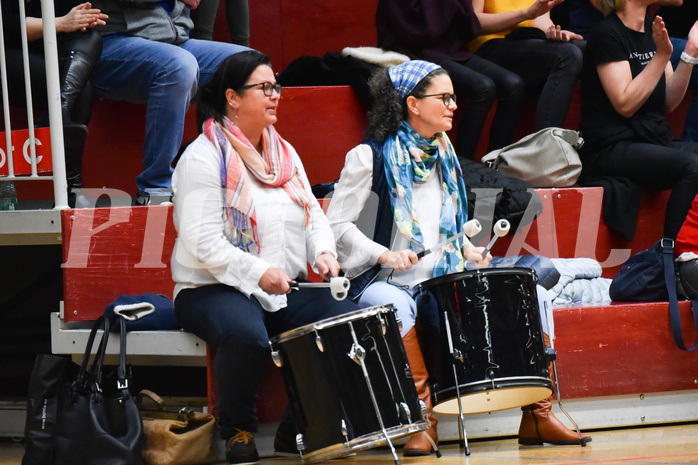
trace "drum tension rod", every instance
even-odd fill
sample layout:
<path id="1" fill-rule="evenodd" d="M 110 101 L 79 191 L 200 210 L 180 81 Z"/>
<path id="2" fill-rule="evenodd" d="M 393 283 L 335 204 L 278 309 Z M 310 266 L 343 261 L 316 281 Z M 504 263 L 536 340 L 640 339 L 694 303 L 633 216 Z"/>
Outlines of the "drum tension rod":
<path id="1" fill-rule="evenodd" d="M 461 399 L 456 365 L 457 353 L 462 357 L 462 355 L 458 350 L 454 348 L 449 319 L 447 311 L 444 311 L 444 319 L 449 350 L 454 357 L 452 364 L 454 378 L 456 390 L 456 394 L 459 411 L 458 423 L 459 423 L 460 446 L 464 449 L 465 455 L 468 456 L 471 454 L 468 443 L 467 437 L 467 433 L 465 428 L 463 411 Z"/>
<path id="2" fill-rule="evenodd" d="M 401 465 L 401 464 L 394 446 L 386 429 L 383 420 L 372 384 L 364 361 L 366 353 L 365 349 L 359 343 L 353 324 L 349 321 L 350 332 L 353 340 L 353 344 L 351 350 L 347 355 L 361 367 L 363 374 L 379 425 L 393 456 L 396 465 Z"/>
<path id="3" fill-rule="evenodd" d="M 549 363 L 552 362 L 553 368 L 553 372 L 557 389 L 558 405 L 561 410 L 571 423 L 578 435 L 581 447 L 586 447 L 587 443 L 583 438 L 581 431 L 577 424 L 562 405 L 562 397 L 560 391 L 560 385 L 558 379 L 558 373 L 556 359 L 556 351 L 554 347 L 555 334 L 554 333 L 554 326 L 548 329 L 549 333 L 550 349 L 546 348 L 546 353 Z M 549 322 L 553 321 L 552 311 L 549 307 L 547 301 L 544 301 L 544 310 L 547 316 Z"/>

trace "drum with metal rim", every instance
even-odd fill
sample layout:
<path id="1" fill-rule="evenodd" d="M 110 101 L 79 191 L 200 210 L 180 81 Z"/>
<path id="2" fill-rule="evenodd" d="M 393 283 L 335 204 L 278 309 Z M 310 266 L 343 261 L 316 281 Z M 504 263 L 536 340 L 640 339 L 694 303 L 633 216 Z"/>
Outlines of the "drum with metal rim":
<path id="1" fill-rule="evenodd" d="M 297 445 L 304 462 L 316 462 L 344 456 L 387 443 L 392 440 L 428 429 L 428 423 L 425 419 L 426 408 L 418 398 L 400 334 L 399 325 L 391 305 L 368 308 L 324 320 L 286 332 L 269 340 L 274 360 L 281 369 L 298 429 Z"/>
<path id="2" fill-rule="evenodd" d="M 428 280 L 420 284 L 420 306 L 430 308 L 425 312 L 421 312 L 418 319 L 424 357 L 432 387 L 435 413 L 459 414 L 458 396 L 464 413 L 484 413 L 527 405 L 549 397 L 554 392 L 548 369 L 550 360 L 545 350 L 536 290 L 537 278 L 533 270 L 526 268 L 494 268 L 457 273 Z"/>

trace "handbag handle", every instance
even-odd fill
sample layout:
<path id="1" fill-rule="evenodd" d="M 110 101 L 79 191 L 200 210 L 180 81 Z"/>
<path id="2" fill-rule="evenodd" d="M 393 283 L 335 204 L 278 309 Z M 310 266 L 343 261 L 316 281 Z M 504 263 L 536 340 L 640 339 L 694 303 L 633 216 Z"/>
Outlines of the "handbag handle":
<path id="1" fill-rule="evenodd" d="M 120 335 L 119 364 L 117 368 L 117 389 L 122 391 L 122 395 L 128 395 L 128 381 L 126 369 L 126 326 L 125 319 L 119 315 L 117 318 L 119 323 Z M 103 339 L 104 345 L 100 345 L 99 353 L 94 363 L 97 363 L 95 375 L 95 382 L 97 386 L 100 386 L 102 382 L 102 374 L 106 352 L 106 347 L 109 333 L 105 333 L 107 338 Z M 105 318 L 105 327 L 109 330 L 109 318 Z"/>
<path id="2" fill-rule="evenodd" d="M 126 333 L 127 335 L 125 319 L 121 316 L 118 318 L 120 327 L 120 345 L 119 366 L 117 370 L 117 389 L 121 390 L 123 394 L 128 394 L 128 381 L 126 369 Z"/>
<path id="3" fill-rule="evenodd" d="M 101 390 L 103 368 L 110 331 L 110 320 L 101 315 L 95 322 L 89 337 L 81 368 L 76 381 L 76 385 L 81 388 L 86 388 L 90 382 L 95 386 L 97 390 Z M 120 329 L 120 342 L 119 365 L 117 369 L 117 389 L 122 391 L 122 394 L 128 394 L 128 379 L 126 373 L 126 326 L 123 317 L 118 317 Z M 97 352 L 93 361 L 88 370 L 88 363 L 96 335 L 101 326 L 103 329 L 103 334 Z"/>
<path id="4" fill-rule="evenodd" d="M 95 377 L 96 371 L 96 365 L 101 358 L 103 360 L 103 354 L 106 350 L 106 343 L 109 333 L 109 322 L 101 315 L 94 323 L 88 339 L 80 369 L 75 381 L 74 386 L 80 389 L 85 389 L 90 381 L 96 381 Z M 98 329 L 103 329 L 102 337 L 97 352 L 91 366 L 89 362 Z"/>
<path id="5" fill-rule="evenodd" d="M 683 337 L 681 320 L 676 287 L 674 264 L 674 241 L 670 239 L 664 238 L 661 241 L 661 245 L 663 260 L 663 264 L 665 281 L 669 298 L 670 318 L 671 328 L 675 342 L 680 349 L 686 351 L 694 351 L 698 345 L 698 310 L 698 301 L 691 301 L 694 327 L 694 332 L 696 332 L 696 338 L 693 344 L 690 348 L 686 348 Z"/>

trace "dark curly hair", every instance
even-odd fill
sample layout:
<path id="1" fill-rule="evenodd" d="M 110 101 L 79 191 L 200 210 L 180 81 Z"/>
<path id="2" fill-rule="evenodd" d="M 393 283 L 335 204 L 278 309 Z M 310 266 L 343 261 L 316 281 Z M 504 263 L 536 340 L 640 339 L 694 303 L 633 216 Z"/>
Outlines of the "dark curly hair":
<path id="1" fill-rule="evenodd" d="M 254 50 L 250 50 L 233 54 L 221 62 L 210 82 L 200 87 L 197 96 L 197 126 L 201 133 L 203 123 L 211 117 L 220 122 L 225 117 L 227 101 L 225 94 L 228 88 L 234 90 L 241 95 L 247 90 L 241 88 L 247 81 L 252 73 L 261 65 L 267 65 L 271 67 L 271 62 L 269 56 Z"/>
<path id="2" fill-rule="evenodd" d="M 368 83 L 374 103 L 367 115 L 368 119 L 368 125 L 364 135 L 366 139 L 382 142 L 389 134 L 397 132 L 401 123 L 407 116 L 407 110 L 406 98 L 402 100 L 394 87 L 387 69 L 378 69 L 369 79 Z M 447 73 L 442 67 L 434 70 L 418 83 L 408 96 L 420 98 L 425 94 L 434 77 Z"/>

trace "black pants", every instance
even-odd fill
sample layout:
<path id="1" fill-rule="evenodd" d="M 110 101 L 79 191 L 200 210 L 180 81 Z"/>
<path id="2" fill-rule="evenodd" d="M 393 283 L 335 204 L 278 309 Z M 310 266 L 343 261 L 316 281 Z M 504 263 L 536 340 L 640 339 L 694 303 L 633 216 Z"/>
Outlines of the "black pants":
<path id="1" fill-rule="evenodd" d="M 676 141 L 667 146 L 645 143 L 622 142 L 617 144 L 610 149 L 598 154 L 593 161 L 584 165 L 585 175 L 590 177 L 609 176 L 624 177 L 646 189 L 657 190 L 672 189 L 665 215 L 664 237 L 676 238 L 694 199 L 698 193 L 698 143 L 680 141 Z"/>
<path id="2" fill-rule="evenodd" d="M 525 96 L 525 88 L 522 79 L 516 74 L 477 56 L 465 62 L 457 62 L 447 59 L 443 60 L 439 63 L 449 74 L 453 83 L 455 93 L 463 100 L 467 97 L 467 106 L 463 112 L 457 131 L 456 152 L 458 156 L 473 159 L 488 114 L 492 106 L 497 102 L 497 109 L 490 130 L 488 151 L 504 147 L 512 142 Z"/>
<path id="3" fill-rule="evenodd" d="M 90 58 L 93 64 L 98 61 L 102 48 L 102 39 L 100 34 L 90 28 L 85 32 L 77 32 L 65 34 L 57 34 L 57 44 L 60 69 L 59 73 L 62 77 L 65 73 L 62 68 L 67 66 L 72 51 L 79 51 Z M 44 57 L 43 42 L 39 40 L 30 44 L 28 53 L 32 92 L 32 103 L 35 108 L 47 108 L 47 96 L 46 73 Z M 21 48 L 7 48 L 6 52 L 8 71 L 8 85 L 10 104 L 19 107 L 26 107 L 24 68 Z M 83 89 L 76 100 L 68 115 L 64 115 L 64 119 L 68 116 L 71 122 L 87 125 L 91 115 L 92 92 L 89 82 L 85 82 Z M 45 114 L 42 119 L 47 121 Z"/>
<path id="4" fill-rule="evenodd" d="M 477 55 L 519 75 L 525 83 L 527 94 L 539 95 L 534 130 L 538 130 L 550 127 L 563 127 L 570 104 L 574 89 L 580 77 L 582 66 L 582 52 L 580 47 L 574 44 L 537 39 L 514 40 L 504 39 L 490 39 L 477 50 Z"/>
<path id="5" fill-rule="evenodd" d="M 197 335 L 216 350 L 213 368 L 218 398 L 218 425 L 222 439 L 227 439 L 235 434 L 234 428 L 250 431 L 257 431 L 256 397 L 263 378 L 264 369 L 270 353 L 269 338 L 286 331 L 324 319 L 357 310 L 357 306 L 349 300 L 335 301 L 327 289 L 302 289 L 288 295 L 288 306 L 276 312 L 266 312 L 255 298 L 248 298 L 232 287 L 220 284 L 182 290 L 175 299 L 175 310 L 182 328 Z"/>

